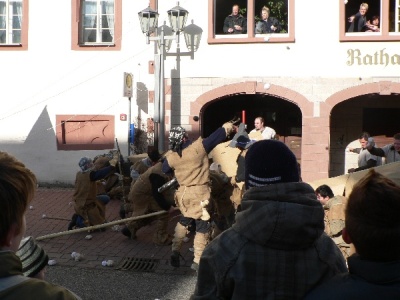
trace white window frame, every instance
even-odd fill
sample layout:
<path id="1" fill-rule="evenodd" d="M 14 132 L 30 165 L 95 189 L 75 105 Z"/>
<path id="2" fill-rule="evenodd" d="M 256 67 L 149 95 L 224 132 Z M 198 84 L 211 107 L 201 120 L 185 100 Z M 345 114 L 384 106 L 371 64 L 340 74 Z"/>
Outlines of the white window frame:
<path id="1" fill-rule="evenodd" d="M 1 12 L 0 11 L 0 16 L 4 16 L 6 21 L 5 27 L 6 35 L 6 39 L 5 43 L 0 43 L 0 45 L 21 45 L 22 36 L 23 8 L 23 4 L 24 6 L 23 0 L 1 0 L 1 2 L 5 2 L 6 6 L 6 9 L 5 14 L 1 14 Z M 14 15 L 13 12 L 13 3 L 17 3 L 15 2 L 21 3 L 21 14 Z M 13 25 L 13 18 L 16 16 L 20 16 L 20 28 L 14 28 Z M 13 42 L 13 33 L 16 31 L 20 31 L 20 40 L 17 42 Z"/>
<path id="2" fill-rule="evenodd" d="M 396 21 L 395 31 L 389 31 L 389 22 L 391 21 L 389 17 L 390 7 L 390 0 L 380 0 L 380 32 L 370 32 L 350 33 L 346 32 L 348 24 L 342 21 L 346 19 L 345 8 L 346 2 L 340 1 L 339 13 L 340 21 L 340 33 L 339 40 L 342 42 L 354 42 L 377 41 L 400 41 L 399 22 L 400 22 L 399 18 L 400 0 L 395 0 L 395 4 L 396 8 L 394 17 Z"/>
<path id="3" fill-rule="evenodd" d="M 295 18 L 294 14 L 295 10 L 295 0 L 288 0 L 288 33 L 270 34 L 256 34 L 254 30 L 255 26 L 254 17 L 249 18 L 248 16 L 254 16 L 260 12 L 255 12 L 255 2 L 261 0 L 247 0 L 247 10 L 246 14 L 247 22 L 247 33 L 245 34 L 229 35 L 215 34 L 214 30 L 215 24 L 215 14 L 217 7 L 217 0 L 208 0 L 208 40 L 207 40 L 209 44 L 228 44 L 251 43 L 264 43 L 267 41 L 270 43 L 295 42 L 295 28 L 294 24 Z"/>
<path id="4" fill-rule="evenodd" d="M 108 1 L 112 1 L 114 6 L 113 12 L 114 22 L 113 27 L 103 28 L 102 19 L 103 15 L 102 14 L 102 10 L 101 3 L 105 0 L 82 0 L 81 11 L 80 42 L 81 45 L 114 45 L 115 38 L 112 34 L 112 41 L 104 42 L 102 40 L 102 35 L 104 30 L 115 32 L 115 0 L 106 0 Z M 96 26 L 95 31 L 96 29 L 96 41 L 92 42 L 84 41 L 85 32 L 89 28 L 85 28 L 84 24 L 85 20 L 85 13 L 84 12 L 85 2 L 96 2 L 96 14 L 91 14 L 95 16 L 96 20 L 95 22 Z M 92 30 L 94 29 L 89 29 Z"/>

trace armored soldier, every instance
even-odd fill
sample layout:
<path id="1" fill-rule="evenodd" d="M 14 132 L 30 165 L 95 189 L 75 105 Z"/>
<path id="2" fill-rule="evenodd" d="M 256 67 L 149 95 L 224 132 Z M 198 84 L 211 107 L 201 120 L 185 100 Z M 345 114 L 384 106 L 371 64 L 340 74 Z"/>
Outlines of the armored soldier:
<path id="1" fill-rule="evenodd" d="M 132 216 L 133 217 L 139 216 L 164 210 L 172 213 L 176 208 L 172 205 L 174 202 L 174 193 L 169 189 L 160 194 L 157 190 L 171 178 L 162 172 L 162 162 L 160 161 L 138 177 L 129 194 L 128 199 L 132 206 L 133 211 Z M 153 217 L 129 222 L 126 227 L 123 228 L 122 233 L 132 239 L 136 239 L 136 232 L 141 228 L 155 221 L 155 230 L 153 236 L 153 242 L 159 245 L 170 245 L 172 238 L 167 232 L 169 218 L 167 213 Z"/>
<path id="2" fill-rule="evenodd" d="M 97 190 L 97 181 L 108 175 L 115 167 L 119 159 L 119 154 L 116 152 L 110 161 L 110 165 L 99 170 L 95 169 L 92 160 L 87 157 L 82 157 L 79 162 L 80 171 L 76 172 L 75 189 L 73 196 L 75 213 L 72 218 L 72 219 L 68 226 L 68 230 L 72 229 L 76 226 L 81 227 L 97 225 L 105 222 L 105 205 L 110 201 L 110 197 L 106 195 L 98 195 Z"/>
<path id="3" fill-rule="evenodd" d="M 234 206 L 230 198 L 232 194 L 233 190 L 233 186 L 230 182 L 230 178 L 221 170 L 221 166 L 217 163 L 211 163 L 210 170 L 211 193 L 210 200 L 211 209 L 212 214 L 211 218 L 213 222 L 212 238 L 214 238 L 223 231 L 232 226 L 234 220 L 235 210 Z"/>
<path id="4" fill-rule="evenodd" d="M 138 179 L 140 175 L 145 173 L 148 169 L 156 164 L 160 160 L 161 156 L 157 149 L 156 149 L 149 152 L 147 157 L 137 161 L 130 167 L 130 173 L 131 181 L 128 198 L 126 202 L 122 204 L 119 212 L 121 218 L 125 218 L 127 214 L 131 213 L 133 210 L 132 202 L 133 204 L 133 195 L 132 193 L 134 184 Z"/>
<path id="5" fill-rule="evenodd" d="M 173 172 L 179 184 L 179 187 L 176 193 L 177 204 L 183 216 L 176 226 L 172 246 L 171 265 L 175 267 L 180 267 L 179 252 L 187 230 L 186 228 L 194 219 L 196 224 L 196 231 L 194 241 L 194 257 L 192 269 L 197 270 L 201 254 L 208 243 L 210 239 L 210 216 L 206 209 L 210 199 L 209 164 L 208 155 L 213 148 L 220 143 L 226 140 L 229 135 L 237 129 L 233 124 L 236 120 L 226 123 L 215 131 L 208 137 L 204 139 L 200 138 L 192 143 L 189 140 L 185 129 L 179 126 L 175 127 L 170 130 L 169 138 L 170 148 L 173 151 L 167 155 L 163 165 L 163 172 L 167 174 Z"/>

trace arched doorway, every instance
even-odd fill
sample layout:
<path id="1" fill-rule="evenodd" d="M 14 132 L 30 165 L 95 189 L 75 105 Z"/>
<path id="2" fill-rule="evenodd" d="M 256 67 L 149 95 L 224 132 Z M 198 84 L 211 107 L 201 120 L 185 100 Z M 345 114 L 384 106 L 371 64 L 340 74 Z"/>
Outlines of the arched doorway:
<path id="1" fill-rule="evenodd" d="M 201 136 L 206 137 L 225 122 L 236 116 L 241 118 L 244 110 L 246 119 L 247 131 L 250 132 L 254 127 L 254 119 L 259 116 L 263 117 L 265 121 L 265 125 L 274 128 L 277 133 L 280 137 L 279 139 L 287 144 L 295 154 L 300 162 L 301 154 L 302 118 L 302 114 L 300 108 L 295 104 L 291 102 L 272 95 L 259 93 L 251 94 L 244 94 L 227 95 L 206 103 L 202 108 L 200 112 L 200 130 Z"/>
<path id="2" fill-rule="evenodd" d="M 392 142 L 393 135 L 400 131 L 398 125 L 398 117 L 400 114 L 400 103 L 398 95 L 381 95 L 377 93 L 360 95 L 336 104 L 331 111 L 330 124 L 331 133 L 330 142 L 330 160 L 329 177 L 338 176 L 346 173 L 348 168 L 353 167 L 357 162 L 357 155 L 346 152 L 346 148 L 351 144 L 359 147 L 357 141 L 360 134 L 365 131 L 374 137 L 378 146 L 382 146 Z"/>

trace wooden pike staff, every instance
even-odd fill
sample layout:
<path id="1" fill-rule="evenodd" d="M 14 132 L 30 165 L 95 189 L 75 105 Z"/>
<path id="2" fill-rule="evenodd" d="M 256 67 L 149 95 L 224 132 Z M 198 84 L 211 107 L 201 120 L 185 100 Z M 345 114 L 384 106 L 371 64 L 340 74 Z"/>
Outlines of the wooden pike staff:
<path id="1" fill-rule="evenodd" d="M 58 237 L 86 231 L 104 228 L 124 223 L 131 221 L 142 219 L 159 215 L 167 213 L 167 211 L 160 211 L 156 212 L 144 215 L 133 217 L 128 218 L 110 222 L 102 224 L 71 230 L 40 236 L 41 237 L 36 238 L 36 240 L 43 240 Z"/>
<path id="2" fill-rule="evenodd" d="M 118 154 L 119 157 L 118 158 L 119 176 L 119 180 L 122 191 L 122 197 L 123 203 L 125 206 L 126 202 L 126 199 L 124 183 L 124 176 L 122 168 L 121 159 L 121 153 L 117 138 L 115 138 Z"/>

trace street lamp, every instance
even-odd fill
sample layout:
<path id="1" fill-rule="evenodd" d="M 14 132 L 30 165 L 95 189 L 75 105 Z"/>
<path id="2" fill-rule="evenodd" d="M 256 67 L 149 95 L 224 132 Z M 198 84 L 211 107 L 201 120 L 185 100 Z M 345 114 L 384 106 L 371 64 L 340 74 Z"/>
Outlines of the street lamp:
<path id="1" fill-rule="evenodd" d="M 193 24 L 185 27 L 189 12 L 185 9 L 179 6 L 179 1 L 176 6 L 167 11 L 169 22 L 171 27 L 167 26 L 164 21 L 164 25 L 158 27 L 158 13 L 149 7 L 143 10 L 138 13 L 142 32 L 146 35 L 146 41 L 148 45 L 152 41 L 157 41 L 159 51 L 155 54 L 156 70 L 155 74 L 156 76 L 155 101 L 154 120 L 155 126 L 154 145 L 160 152 L 164 152 L 165 124 L 165 90 L 164 61 L 166 56 L 176 56 L 178 60 L 182 56 L 189 56 L 194 60 L 194 53 L 198 48 L 200 43 L 202 32 L 201 28 Z M 185 42 L 189 52 L 180 52 L 179 36 L 182 31 L 185 36 Z M 172 42 L 175 39 L 177 43 L 176 53 L 169 53 Z M 157 36 L 152 36 L 154 34 Z"/>

